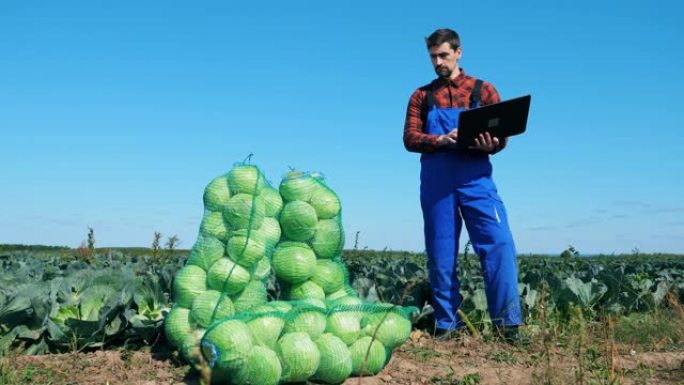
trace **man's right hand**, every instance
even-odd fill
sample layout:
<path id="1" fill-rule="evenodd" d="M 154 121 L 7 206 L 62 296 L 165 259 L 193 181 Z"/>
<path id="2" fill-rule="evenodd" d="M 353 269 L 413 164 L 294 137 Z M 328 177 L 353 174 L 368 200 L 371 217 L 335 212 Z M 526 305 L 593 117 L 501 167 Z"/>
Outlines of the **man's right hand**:
<path id="1" fill-rule="evenodd" d="M 458 129 L 456 128 L 452 130 L 447 134 L 438 136 L 437 145 L 443 148 L 452 149 L 456 148 L 457 139 L 458 135 Z"/>

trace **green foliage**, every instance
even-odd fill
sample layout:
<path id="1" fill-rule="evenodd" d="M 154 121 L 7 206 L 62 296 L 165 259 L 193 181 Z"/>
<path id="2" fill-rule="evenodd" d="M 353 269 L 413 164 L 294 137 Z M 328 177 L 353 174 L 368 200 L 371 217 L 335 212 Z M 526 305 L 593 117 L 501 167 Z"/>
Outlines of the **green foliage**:
<path id="1" fill-rule="evenodd" d="M 642 313 L 636 313 L 623 317 L 617 325 L 615 332 L 615 338 L 618 342 L 641 346 L 654 350 L 671 349 L 676 350 L 684 346 L 684 314 L 677 314 L 673 309 L 664 309 L 656 312 Z"/>
<path id="2" fill-rule="evenodd" d="M 560 257 L 564 259 L 569 259 L 575 257 L 579 257 L 579 251 L 575 249 L 571 244 L 570 246 L 560 254 Z"/>
<path id="3" fill-rule="evenodd" d="M 449 370 L 445 376 L 438 376 L 431 378 L 431 383 L 437 385 L 476 385 L 480 383 L 480 377 L 479 373 L 471 373 L 463 375 L 462 378 L 459 379 L 452 367 L 448 367 Z"/>
<path id="4" fill-rule="evenodd" d="M 519 256 L 519 289 L 524 313 L 529 317 L 538 312 L 543 286 L 548 297 L 546 312 L 557 313 L 560 320 L 568 320 L 573 307 L 579 304 L 586 317 L 595 318 L 602 314 L 629 314 L 635 312 L 646 312 L 663 307 L 667 293 L 671 292 L 680 302 L 684 302 L 684 256 L 663 254 L 639 254 L 611 256 L 580 257 L 577 251 L 571 245 L 565 258 L 542 256 Z M 360 250 L 356 248 L 345 253 L 343 259 L 350 273 L 351 286 L 364 298 L 417 307 L 422 310 L 416 321 L 419 327 L 431 325 L 430 289 L 425 255 L 405 252 Z M 474 324 L 485 330 L 491 330 L 479 256 L 469 253 L 466 246 L 466 252 L 458 257 L 458 271 L 463 299 L 461 309 Z"/>
<path id="5" fill-rule="evenodd" d="M 160 247 L 161 233 L 159 232 L 155 232 L 151 249 L 152 254 L 151 254 L 153 259 L 158 259 L 160 252 L 161 245 Z"/>
<path id="6" fill-rule="evenodd" d="M 165 245 L 166 245 L 166 250 L 168 255 L 172 255 L 176 250 L 180 242 L 180 239 L 176 236 L 178 235 L 174 235 L 169 237 L 168 238 Z"/>
<path id="7" fill-rule="evenodd" d="M 184 261 L 179 257 L 163 265 L 156 263 L 148 256 L 142 258 L 128 257 L 121 253 L 113 252 L 98 255 L 89 263 L 60 256 L 32 258 L 31 252 L 19 250 L 0 257 L 0 355 L 10 349 L 19 349 L 26 354 L 72 351 L 105 346 L 116 346 L 155 342 L 160 336 L 164 318 L 169 306 L 169 295 L 173 277 Z"/>
<path id="8" fill-rule="evenodd" d="M 176 254 L 160 261 L 151 257 L 151 249 L 96 249 L 97 253 L 89 263 L 76 259 L 74 249 L 55 247 L 0 245 L 0 352 L 20 348 L 23 353 L 36 354 L 136 344 L 155 344 L 160 338 L 164 316 L 169 310 L 173 277 L 186 261 L 188 250 L 177 250 Z M 678 303 L 684 303 L 684 256 L 640 253 L 631 255 L 564 258 L 543 256 L 519 256 L 520 292 L 524 313 L 530 319 L 537 318 L 544 300 L 546 315 L 567 323 L 576 316 L 573 311 L 578 305 L 588 323 L 607 314 L 631 316 L 635 322 L 621 325 L 627 335 L 653 336 L 655 342 L 658 332 L 667 330 L 666 324 L 648 326 L 647 313 L 669 310 L 668 294 Z M 390 251 L 375 251 L 359 248 L 344 252 L 343 261 L 349 270 L 350 284 L 361 298 L 417 307 L 422 312 L 413 320 L 419 327 L 431 325 L 430 289 L 425 254 Z M 486 331 L 492 327 L 487 314 L 483 280 L 478 256 L 471 254 L 459 255 L 459 271 L 463 301 L 461 309 L 479 329 Z M 279 288 L 271 279 L 268 283 L 269 298 L 280 298 Z M 682 343 L 681 337 L 670 337 L 670 344 Z M 643 330 L 635 334 L 629 330 Z"/>
<path id="9" fill-rule="evenodd" d="M 93 228 L 89 227 L 88 228 L 87 241 L 88 249 L 90 253 L 90 258 L 94 257 L 95 253 L 95 239 L 94 232 Z"/>

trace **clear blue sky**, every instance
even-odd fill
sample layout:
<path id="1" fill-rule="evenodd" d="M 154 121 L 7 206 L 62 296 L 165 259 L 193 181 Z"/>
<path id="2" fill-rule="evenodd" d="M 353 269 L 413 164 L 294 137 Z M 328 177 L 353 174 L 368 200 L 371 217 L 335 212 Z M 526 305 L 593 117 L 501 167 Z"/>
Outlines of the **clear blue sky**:
<path id="1" fill-rule="evenodd" d="M 88 225 L 94 228 L 99 246 L 150 246 L 154 231 L 178 235 L 186 248 L 193 244 L 202 214 L 203 186 L 252 152 L 254 162 L 276 186 L 289 167 L 322 172 L 342 199 L 347 248 L 353 246 L 356 231 L 361 248 L 423 251 L 422 224 L 418 193 L 419 155 L 404 151 L 402 133 L 407 100 L 412 92 L 435 77 L 422 39 L 438 27 L 450 27 L 462 34 L 463 69 L 494 84 L 504 99 L 531 92 L 533 100 L 527 133 L 512 140 L 508 149 L 494 157 L 495 179 L 506 206 L 520 253 L 558 253 L 571 244 L 583 253 L 684 252 L 684 97 L 682 4 L 674 1 L 474 2 L 358 1 L 264 2 L 95 1 L 2 1 L 0 11 L 0 243 L 77 245 L 85 238 Z"/>

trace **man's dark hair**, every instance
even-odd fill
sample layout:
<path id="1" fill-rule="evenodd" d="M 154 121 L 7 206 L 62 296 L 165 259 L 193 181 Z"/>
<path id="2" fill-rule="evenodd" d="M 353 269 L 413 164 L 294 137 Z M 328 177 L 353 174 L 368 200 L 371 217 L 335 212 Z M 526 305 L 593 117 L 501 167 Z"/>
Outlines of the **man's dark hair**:
<path id="1" fill-rule="evenodd" d="M 450 29 L 445 28 L 443 29 L 439 29 L 433 32 L 430 36 L 425 39 L 427 44 L 427 48 L 429 49 L 432 47 L 441 45 L 446 42 L 449 43 L 452 49 L 455 50 L 460 46 L 460 39 L 458 33 Z"/>

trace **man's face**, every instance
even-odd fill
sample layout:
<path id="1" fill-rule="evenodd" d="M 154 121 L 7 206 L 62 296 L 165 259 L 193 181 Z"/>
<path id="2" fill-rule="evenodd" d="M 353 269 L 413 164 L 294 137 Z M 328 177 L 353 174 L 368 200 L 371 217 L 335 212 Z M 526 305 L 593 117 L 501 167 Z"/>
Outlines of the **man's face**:
<path id="1" fill-rule="evenodd" d="M 438 76 L 448 78 L 458 69 L 458 62 L 461 56 L 461 49 L 459 46 L 455 51 L 449 43 L 445 42 L 438 46 L 434 46 L 429 48 L 430 55 L 432 64 Z"/>

